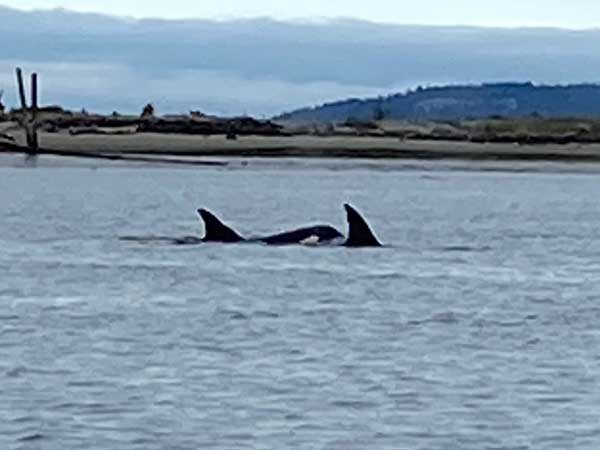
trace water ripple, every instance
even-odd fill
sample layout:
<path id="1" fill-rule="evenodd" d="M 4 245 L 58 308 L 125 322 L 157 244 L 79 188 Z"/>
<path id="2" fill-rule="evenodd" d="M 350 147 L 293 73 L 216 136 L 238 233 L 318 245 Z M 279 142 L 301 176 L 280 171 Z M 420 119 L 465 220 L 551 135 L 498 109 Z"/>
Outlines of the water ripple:
<path id="1" fill-rule="evenodd" d="M 0 201 L 10 218 L 0 222 L 0 417 L 0 448 L 163 450 L 167 448 L 261 449 L 304 448 L 518 449 L 597 450 L 600 358 L 599 305 L 600 206 L 596 178 L 570 174 L 529 174 L 445 171 L 440 178 L 432 166 L 427 171 L 355 169 L 351 164 L 336 172 L 322 166 L 299 170 L 296 163 L 282 171 L 273 163 L 267 167 L 230 171 L 213 170 L 50 169 L 1 173 Z M 206 205 L 245 235 L 324 221 L 345 230 L 342 203 L 349 200 L 359 206 L 387 248 L 377 250 L 274 248 L 257 245 L 175 245 L 192 242 L 203 233 L 194 210 Z M 115 237 L 128 234 L 149 238 L 126 242 Z"/>

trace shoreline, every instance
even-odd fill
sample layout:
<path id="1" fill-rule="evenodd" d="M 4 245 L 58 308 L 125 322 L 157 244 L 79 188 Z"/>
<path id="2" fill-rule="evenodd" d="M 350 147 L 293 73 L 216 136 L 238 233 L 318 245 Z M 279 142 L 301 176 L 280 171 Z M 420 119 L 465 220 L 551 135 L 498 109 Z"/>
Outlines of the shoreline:
<path id="1" fill-rule="evenodd" d="M 581 162 L 577 163 L 542 161 L 452 160 L 373 159 L 285 157 L 271 158 L 243 158 L 229 157 L 216 161 L 203 157 L 202 162 L 216 162 L 216 164 L 197 164 L 161 162 L 147 162 L 123 160 L 106 160 L 48 155 L 41 155 L 30 161 L 20 153 L 0 153 L 0 171 L 37 169 L 114 170 L 142 170 L 146 171 L 161 170 L 214 170 L 226 172 L 246 171 L 295 172 L 301 171 L 346 172 L 362 171 L 374 173 L 417 173 L 424 177 L 436 178 L 436 174 L 449 173 L 474 173 L 489 174 L 498 173 L 531 175 L 540 174 L 600 175 L 600 164 Z"/>
<path id="2" fill-rule="evenodd" d="M 582 144 L 538 144 L 478 143 L 449 140 L 415 140 L 386 137 L 370 137 L 342 136 L 320 137 L 308 135 L 290 136 L 242 136 L 230 141 L 223 136 L 201 136 L 177 134 L 140 133 L 128 135 L 82 135 L 72 136 L 65 133 L 42 133 L 40 135 L 40 154 L 49 154 L 68 157 L 99 157 L 105 159 L 121 159 L 134 158 L 144 162 L 200 163 L 199 158 L 298 158 L 420 160 L 511 161 L 539 161 L 600 163 L 600 143 Z M 24 137 L 21 133 L 14 133 L 16 144 L 0 143 L 0 151 L 4 153 L 23 153 Z"/>
<path id="3" fill-rule="evenodd" d="M 140 134 L 124 136 L 90 136 L 42 135 L 43 150 L 34 158 L 27 158 L 19 138 L 15 144 L 0 145 L 0 168 L 82 168 L 91 169 L 114 168 L 142 170 L 170 169 L 281 170 L 359 170 L 393 172 L 483 172 L 600 174 L 600 144 L 586 144 L 518 146 L 506 144 L 467 144 L 454 141 L 411 141 L 387 138 L 373 138 L 351 137 L 340 138 L 305 136 L 275 138 L 271 137 L 244 137 L 232 142 L 221 136 L 158 135 Z"/>

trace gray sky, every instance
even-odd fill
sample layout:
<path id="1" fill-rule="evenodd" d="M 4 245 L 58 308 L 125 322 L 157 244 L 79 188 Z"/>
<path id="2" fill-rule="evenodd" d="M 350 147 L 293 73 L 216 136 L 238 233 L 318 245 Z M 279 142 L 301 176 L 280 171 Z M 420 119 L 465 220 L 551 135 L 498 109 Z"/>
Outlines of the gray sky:
<path id="1" fill-rule="evenodd" d="M 5 88 L 7 105 L 15 105 L 14 66 L 43 73 L 42 94 L 45 103 L 104 112 L 136 112 L 151 100 L 161 112 L 183 112 L 193 109 L 223 115 L 251 114 L 268 116 L 301 107 L 350 98 L 392 94 L 420 86 L 507 81 L 559 84 L 597 82 L 600 71 L 600 31 L 575 32 L 543 29 L 428 28 L 404 26 L 383 26 L 357 21 L 333 21 L 329 23 L 282 23 L 265 20 L 243 22 L 211 21 L 157 23 L 140 21 L 136 24 L 110 18 L 53 12 L 33 15 L 0 8 L 0 42 L 12 42 L 0 48 L 0 89 Z M 600 7 L 585 0 L 572 0 L 567 9 L 555 0 L 544 0 L 544 10 L 507 0 L 494 10 L 480 0 L 453 0 L 420 0 L 407 3 L 402 0 L 303 0 L 301 8 L 292 2 L 260 0 L 204 0 L 100 0 L 0 0 L 0 5 L 46 9 L 60 6 L 80 11 L 96 11 L 124 16 L 222 18 L 268 16 L 281 19 L 296 18 L 350 17 L 386 22 L 458 25 L 549 25 L 574 28 L 600 23 Z"/>
<path id="2" fill-rule="evenodd" d="M 546 26 L 566 28 L 597 28 L 600 23 L 600 0 L 431 0 L 304 0 L 300 1 L 280 0 L 113 0 L 0 0 L 0 4 L 21 9 L 44 9 L 62 7 L 78 11 L 86 11 L 137 17 L 188 18 L 229 18 L 267 16 L 280 19 L 356 18 L 374 21 L 408 24 L 504 26 L 512 27 L 523 26 Z"/>

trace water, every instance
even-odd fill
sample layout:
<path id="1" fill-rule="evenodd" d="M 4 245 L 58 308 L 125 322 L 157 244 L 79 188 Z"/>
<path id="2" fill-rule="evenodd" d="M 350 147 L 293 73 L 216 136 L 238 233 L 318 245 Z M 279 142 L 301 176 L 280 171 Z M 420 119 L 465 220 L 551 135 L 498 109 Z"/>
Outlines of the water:
<path id="1" fill-rule="evenodd" d="M 0 169 L 0 448 L 15 449 L 423 449 L 597 449 L 600 442 L 600 200 L 597 175 L 558 173 L 506 173 L 360 168 L 349 166 L 254 166 L 201 169 L 62 168 Z M 194 209 L 206 206 L 245 235 L 274 232 L 299 225 L 324 222 L 345 230 L 342 202 L 350 201 L 363 212 L 387 248 L 362 250 L 246 245 L 175 246 L 157 242 L 122 242 L 119 236 L 180 236 L 202 234 Z"/>

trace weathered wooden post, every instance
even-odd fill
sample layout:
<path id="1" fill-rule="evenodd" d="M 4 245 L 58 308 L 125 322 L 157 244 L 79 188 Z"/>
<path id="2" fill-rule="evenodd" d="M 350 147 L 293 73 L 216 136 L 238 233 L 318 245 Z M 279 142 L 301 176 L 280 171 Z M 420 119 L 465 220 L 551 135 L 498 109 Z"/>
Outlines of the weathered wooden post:
<path id="1" fill-rule="evenodd" d="M 22 69 L 17 67 L 16 72 L 19 96 L 22 112 L 21 125 L 24 129 L 26 134 L 26 140 L 30 155 L 37 154 L 39 147 L 39 143 L 37 133 L 37 120 L 38 98 L 37 73 L 31 75 L 32 105 L 31 110 L 27 105 Z"/>
<path id="2" fill-rule="evenodd" d="M 31 112 L 31 120 L 30 125 L 28 128 L 28 145 L 32 153 L 37 153 L 39 148 L 37 117 L 38 113 L 38 77 L 36 72 L 31 75 L 31 93 L 32 97 Z"/>
<path id="3" fill-rule="evenodd" d="M 18 67 L 16 70 L 17 79 L 19 95 L 22 110 L 23 114 L 26 114 L 27 110 L 27 104 L 26 100 L 24 83 L 23 82 L 22 69 Z"/>

